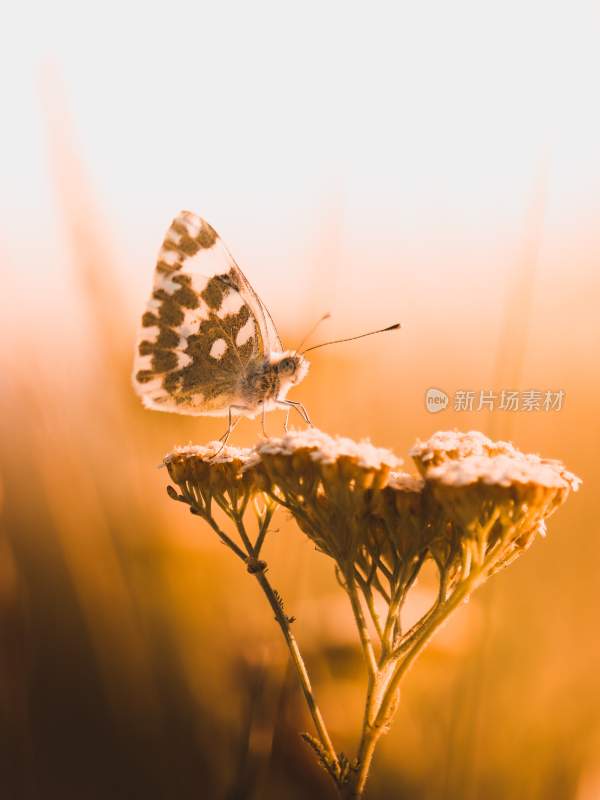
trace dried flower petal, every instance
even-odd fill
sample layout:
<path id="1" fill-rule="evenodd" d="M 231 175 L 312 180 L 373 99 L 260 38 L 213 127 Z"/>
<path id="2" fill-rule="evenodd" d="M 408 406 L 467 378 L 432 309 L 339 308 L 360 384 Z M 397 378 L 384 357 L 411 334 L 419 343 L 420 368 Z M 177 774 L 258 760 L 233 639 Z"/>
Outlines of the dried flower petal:
<path id="1" fill-rule="evenodd" d="M 494 442 L 482 433 L 477 431 L 463 432 L 454 429 L 453 431 L 438 431 L 425 441 L 418 440 L 409 452 L 423 476 L 430 467 L 439 465 L 447 461 L 463 459 L 469 456 L 484 455 L 492 456 L 502 454 L 515 456 L 518 452 L 511 443 L 502 441 Z"/>
<path id="2" fill-rule="evenodd" d="M 255 461 L 256 457 L 253 449 L 247 448 L 240 448 L 227 445 L 223 447 L 221 441 L 213 441 L 206 445 L 192 445 L 192 444 L 177 446 L 168 454 L 164 457 L 164 463 L 168 465 L 178 460 L 193 459 L 206 462 L 212 465 L 224 463 L 239 462 L 246 463 Z"/>
<path id="3" fill-rule="evenodd" d="M 390 476 L 388 484 L 372 498 L 372 512 L 368 521 L 371 538 L 371 545 L 392 569 L 398 568 L 398 575 L 423 553 L 430 529 L 423 500 L 424 481 L 407 473 L 393 472 Z"/>
<path id="4" fill-rule="evenodd" d="M 196 445 L 178 446 L 163 459 L 172 480 L 191 496 L 199 500 L 203 499 L 205 505 L 210 502 L 211 496 L 220 496 L 226 493 L 237 492 L 249 497 L 257 490 L 252 469 L 258 460 L 254 450 L 226 446 L 221 448 L 221 442 L 210 442 L 207 446 Z"/>
<path id="5" fill-rule="evenodd" d="M 213 500 L 237 522 L 252 496 L 259 492 L 286 507 L 318 549 L 335 559 L 344 581 L 360 583 L 366 598 L 374 588 L 388 600 L 412 582 L 426 557 L 434 558 L 445 592 L 467 578 L 475 567 L 480 575 L 489 575 L 510 561 L 545 531 L 545 520 L 581 482 L 559 462 L 520 452 L 509 442 L 495 442 L 480 432 L 441 431 L 425 442 L 418 441 L 411 451 L 422 477 L 396 471 L 401 461 L 391 451 L 375 447 L 369 442 L 331 436 L 314 428 L 263 441 L 252 450 L 211 445 L 177 448 L 164 459 L 173 480 L 182 490 L 181 498 L 207 519 Z"/>
<path id="6" fill-rule="evenodd" d="M 397 458 L 390 450 L 373 446 L 367 439 L 358 442 L 346 437 L 333 437 L 314 427 L 301 431 L 290 431 L 282 437 L 268 439 L 257 447 L 256 451 L 261 455 L 292 455 L 299 451 L 310 451 L 312 460 L 326 464 L 333 464 L 341 458 L 353 461 L 360 467 L 367 469 L 379 469 L 385 467 L 390 469 L 402 465 L 402 459 Z"/>
<path id="7" fill-rule="evenodd" d="M 549 488 L 576 488 L 580 481 L 574 476 L 566 480 L 566 471 L 555 462 L 544 461 L 535 456 L 529 457 L 519 453 L 513 456 L 497 455 L 492 457 L 472 455 L 460 460 L 450 461 L 427 470 L 427 478 L 451 486 L 465 486 L 479 481 L 490 485 L 509 486 L 516 484 L 537 484 Z"/>
<path id="8" fill-rule="evenodd" d="M 481 554 L 490 551 L 499 541 L 505 550 L 501 563 L 507 563 L 516 550 L 526 549 L 544 528 L 543 523 L 566 499 L 570 491 L 578 488 L 580 481 L 559 462 L 546 460 L 534 455 L 526 455 L 515 450 L 512 455 L 471 455 L 457 461 L 447 461 L 427 470 L 426 477 L 435 497 L 452 520 L 464 528 L 467 534 L 479 540 Z"/>
<path id="9" fill-rule="evenodd" d="M 367 537 L 365 520 L 371 511 L 374 496 L 387 482 L 391 470 L 402 462 L 388 450 L 375 447 L 366 441 L 358 442 L 342 437 L 332 437 L 314 428 L 303 431 L 293 431 L 280 438 L 267 440 L 256 448 L 261 463 L 257 470 L 262 476 L 262 484 L 277 496 L 293 513 L 303 531 L 313 539 L 319 548 L 336 559 L 340 565 L 351 563 Z"/>
<path id="10" fill-rule="evenodd" d="M 422 491 L 424 484 L 424 480 L 409 473 L 403 472 L 391 472 L 389 477 L 388 484 L 389 487 L 399 492 L 413 493 Z"/>

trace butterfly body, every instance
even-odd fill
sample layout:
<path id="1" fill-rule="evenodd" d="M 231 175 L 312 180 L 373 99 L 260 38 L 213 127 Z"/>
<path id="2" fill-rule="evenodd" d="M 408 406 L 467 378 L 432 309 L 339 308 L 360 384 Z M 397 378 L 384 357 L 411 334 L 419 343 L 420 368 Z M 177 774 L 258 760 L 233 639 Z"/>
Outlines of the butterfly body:
<path id="1" fill-rule="evenodd" d="M 264 405 L 266 410 L 271 410 L 284 401 L 290 388 L 304 377 L 308 368 L 308 362 L 301 356 L 288 352 L 274 353 L 267 359 L 251 364 L 240 382 L 240 393 L 244 405 L 250 409 L 259 409 Z"/>
<path id="2" fill-rule="evenodd" d="M 287 391 L 306 376 L 308 361 L 300 354 L 284 350 L 269 313 L 211 226 L 191 212 L 184 211 L 177 216 L 168 230 L 160 251 L 154 275 L 153 291 L 142 320 L 134 367 L 133 383 L 145 406 L 156 410 L 195 415 L 231 416 L 232 412 L 251 417 L 277 407 L 298 407 L 307 416 L 301 404 L 286 400 Z"/>

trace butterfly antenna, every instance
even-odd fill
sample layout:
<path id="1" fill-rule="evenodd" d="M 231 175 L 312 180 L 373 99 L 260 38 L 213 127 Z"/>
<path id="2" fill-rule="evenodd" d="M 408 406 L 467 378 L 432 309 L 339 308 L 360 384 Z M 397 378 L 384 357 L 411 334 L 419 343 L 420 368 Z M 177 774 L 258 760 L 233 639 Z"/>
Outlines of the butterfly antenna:
<path id="1" fill-rule="evenodd" d="M 299 345 L 294 352 L 299 352 L 304 344 L 312 335 L 322 322 L 331 317 L 331 313 L 327 312 L 315 323 L 309 331 L 304 337 Z"/>
<path id="2" fill-rule="evenodd" d="M 396 323 L 385 328 L 365 333 L 357 336 L 336 340 L 325 342 L 307 349 L 301 353 L 302 355 L 312 350 L 325 346 L 333 344 L 346 342 L 355 340 L 376 334 L 399 329 L 401 328 L 401 323 Z"/>

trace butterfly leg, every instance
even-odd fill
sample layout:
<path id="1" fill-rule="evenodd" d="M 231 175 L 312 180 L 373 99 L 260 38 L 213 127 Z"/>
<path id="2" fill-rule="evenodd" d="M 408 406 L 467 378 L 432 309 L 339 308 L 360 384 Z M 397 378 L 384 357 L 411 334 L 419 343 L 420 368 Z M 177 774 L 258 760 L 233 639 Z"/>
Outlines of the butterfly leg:
<path id="1" fill-rule="evenodd" d="M 266 438 L 269 438 L 267 432 L 266 433 L 265 420 L 265 407 L 264 402 L 262 406 L 261 419 L 261 424 L 263 436 Z"/>
<path id="2" fill-rule="evenodd" d="M 286 408 L 288 415 L 291 408 L 294 408 L 300 414 L 303 419 L 309 426 L 314 427 L 312 422 L 304 405 L 300 401 L 282 400 L 278 400 L 277 405 L 281 408 Z M 288 418 L 286 417 L 285 427 L 287 431 L 287 424 Z"/>
<path id="3" fill-rule="evenodd" d="M 221 444 L 217 451 L 213 454 L 212 458 L 215 458 L 224 448 L 231 434 L 235 429 L 239 423 L 241 416 L 239 415 L 234 420 L 233 415 L 233 410 L 245 411 L 247 407 L 237 406 L 229 406 L 228 411 L 228 427 L 225 433 L 219 440 Z"/>

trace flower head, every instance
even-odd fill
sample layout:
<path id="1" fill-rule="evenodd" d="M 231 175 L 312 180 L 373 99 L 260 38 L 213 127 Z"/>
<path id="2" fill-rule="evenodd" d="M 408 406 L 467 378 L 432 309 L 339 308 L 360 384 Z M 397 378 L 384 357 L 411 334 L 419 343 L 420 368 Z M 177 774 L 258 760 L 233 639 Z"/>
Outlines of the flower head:
<path id="1" fill-rule="evenodd" d="M 290 431 L 281 437 L 269 439 L 256 447 L 256 452 L 261 456 L 280 455 L 289 456 L 301 453 L 310 453 L 310 457 L 313 461 L 323 464 L 334 464 L 341 459 L 355 463 L 360 469 L 373 470 L 390 469 L 401 464 L 402 460 L 397 458 L 391 451 L 373 446 L 367 439 L 358 442 L 346 437 L 333 437 L 314 427 L 301 431 Z"/>
<path id="2" fill-rule="evenodd" d="M 364 574 L 379 577 L 376 572 L 378 567 L 387 578 L 391 594 L 410 582 L 415 565 L 422 563 L 426 555 L 431 530 L 424 495 L 424 481 L 404 472 L 391 472 L 386 485 L 370 498 L 370 512 L 366 518 L 365 533 L 365 543 L 358 553 L 357 562 Z M 381 581 L 375 580 L 375 587 L 381 592 Z"/>
<path id="3" fill-rule="evenodd" d="M 238 498 L 245 502 L 257 491 L 252 467 L 256 464 L 257 458 L 253 450 L 226 446 L 222 447 L 220 442 L 211 442 L 207 446 L 191 445 L 177 447 L 164 458 L 164 462 L 174 483 L 180 487 L 184 498 L 193 499 L 200 510 L 208 510 L 213 496 L 218 502 L 226 497 L 237 505 Z"/>
<path id="4" fill-rule="evenodd" d="M 263 441 L 251 450 L 219 445 L 178 447 L 164 459 L 171 477 L 183 492 L 180 497 L 171 486 L 170 495 L 189 504 L 193 512 L 209 517 L 212 500 L 238 524 L 251 497 L 261 494 L 271 515 L 275 502 L 287 508 L 318 549 L 334 559 L 345 580 L 355 579 L 389 597 L 406 581 L 411 581 L 425 559 L 431 556 L 448 586 L 468 577 L 473 565 L 489 575 L 531 544 L 538 534 L 545 532 L 545 521 L 581 482 L 559 462 L 520 452 L 511 442 L 493 441 L 480 432 L 443 431 L 415 444 L 411 452 L 422 477 L 398 471 L 401 461 L 389 450 L 310 428 Z M 389 583 L 389 591 L 382 586 L 381 575 Z"/>
<path id="5" fill-rule="evenodd" d="M 261 476 L 262 485 L 293 513 L 304 532 L 312 538 L 320 549 L 336 559 L 340 565 L 351 563 L 364 539 L 366 519 L 372 508 L 373 497 L 386 485 L 392 469 L 400 465 L 401 461 L 388 450 L 375 447 L 367 441 L 357 442 L 343 437 L 333 437 L 314 428 L 304 431 L 292 431 L 282 437 L 268 440 L 257 446 L 256 452 L 260 459 L 260 465 L 257 469 Z"/>
<path id="6" fill-rule="evenodd" d="M 448 461 L 460 460 L 470 456 L 478 456 L 485 455 L 490 456 L 503 454 L 512 456 L 518 452 L 511 443 L 502 441 L 494 442 L 482 433 L 477 431 L 463 432 L 455 431 L 438 431 L 425 441 L 418 440 L 409 452 L 423 476 L 430 467 L 439 465 Z"/>
<path id="7" fill-rule="evenodd" d="M 506 564 L 515 552 L 528 548 L 537 535 L 545 533 L 545 521 L 566 499 L 571 490 L 577 490 L 581 480 L 565 469 L 561 462 L 543 459 L 536 455 L 522 453 L 507 442 L 480 441 L 482 452 L 444 460 L 437 458 L 437 465 L 424 469 L 425 478 L 435 498 L 451 520 L 463 530 L 467 538 L 478 542 L 480 558 L 484 558 L 493 548 L 506 551 L 499 561 Z"/>

